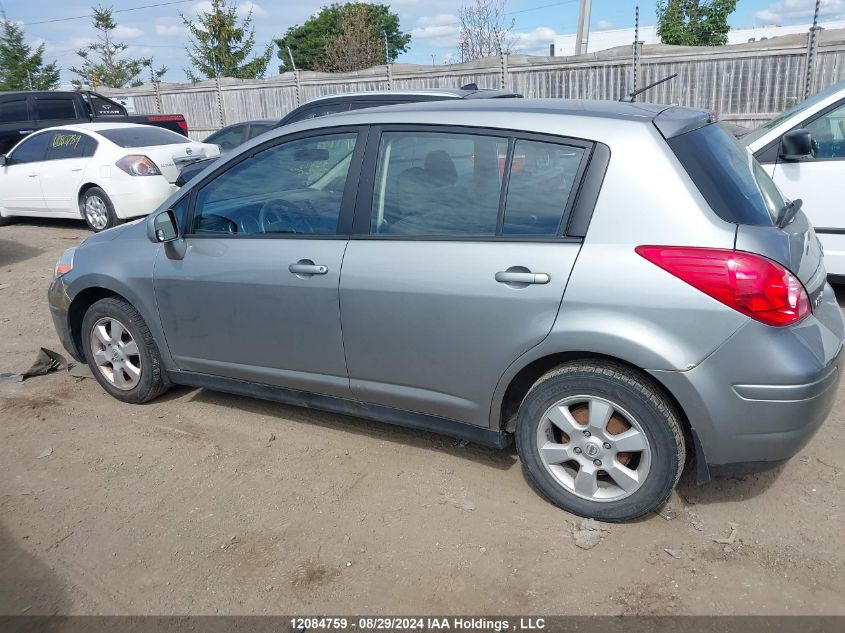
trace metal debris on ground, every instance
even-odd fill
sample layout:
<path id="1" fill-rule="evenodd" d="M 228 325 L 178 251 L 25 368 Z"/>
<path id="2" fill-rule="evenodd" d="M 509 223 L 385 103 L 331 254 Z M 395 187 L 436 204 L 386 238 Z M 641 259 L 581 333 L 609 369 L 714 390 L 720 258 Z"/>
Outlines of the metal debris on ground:
<path id="1" fill-rule="evenodd" d="M 682 557 L 683 551 L 680 549 L 668 548 L 664 548 L 664 551 L 671 556 L 676 559 L 680 559 Z"/>
<path id="2" fill-rule="evenodd" d="M 447 504 L 453 507 L 461 510 L 470 511 L 474 511 L 476 508 L 475 504 L 469 500 L 465 499 L 458 499 L 447 497 L 439 501 L 440 504 Z"/>
<path id="3" fill-rule="evenodd" d="M 21 374 L 11 373 L 0 373 L 0 382 L 21 382 L 29 378 L 48 374 L 68 366 L 66 358 L 60 354 L 51 350 L 42 347 L 39 352 L 33 365 L 25 372 Z"/>
<path id="4" fill-rule="evenodd" d="M 48 457 L 52 455 L 53 453 L 53 449 L 52 447 L 48 447 L 37 456 L 37 459 L 40 459 Z"/>

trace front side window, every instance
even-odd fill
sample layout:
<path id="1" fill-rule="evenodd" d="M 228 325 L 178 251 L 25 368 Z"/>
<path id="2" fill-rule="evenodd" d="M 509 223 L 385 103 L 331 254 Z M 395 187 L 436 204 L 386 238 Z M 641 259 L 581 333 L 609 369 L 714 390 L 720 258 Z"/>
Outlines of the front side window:
<path id="1" fill-rule="evenodd" d="M 56 160 L 87 157 L 93 156 L 97 146 L 96 142 L 93 138 L 81 133 L 69 130 L 56 130 L 58 131 L 48 133 L 49 138 L 49 142 L 46 156 L 46 160 Z"/>
<path id="2" fill-rule="evenodd" d="M 38 120 L 72 120 L 77 118 L 74 102 L 73 98 L 40 98 L 36 100 L 36 116 Z"/>
<path id="3" fill-rule="evenodd" d="M 274 128 L 274 124 L 254 124 L 250 126 L 249 139 L 254 138 Z"/>
<path id="4" fill-rule="evenodd" d="M 815 159 L 845 159 L 845 104 L 836 109 L 816 119 L 804 127 L 810 132 L 817 146 Z"/>
<path id="5" fill-rule="evenodd" d="M 463 133 L 415 132 L 385 132 L 381 137 L 371 219 L 371 234 L 378 235 L 448 236 L 492 236 L 496 234 L 503 173 L 507 154 L 508 142 L 506 138 Z"/>
<path id="6" fill-rule="evenodd" d="M 23 122 L 29 120 L 27 102 L 25 96 L 20 98 L 12 99 L 0 103 L 0 123 L 8 123 Z"/>
<path id="7" fill-rule="evenodd" d="M 45 160 L 46 154 L 51 140 L 52 134 L 48 133 L 43 133 L 30 136 L 18 145 L 11 155 L 12 161 L 17 164 L 36 162 Z"/>
<path id="8" fill-rule="evenodd" d="M 197 194 L 192 229 L 195 234 L 258 235 L 332 235 L 336 233 L 347 176 L 357 137 L 356 133 L 340 133 L 291 141 L 266 149 L 238 163 L 206 184 Z"/>

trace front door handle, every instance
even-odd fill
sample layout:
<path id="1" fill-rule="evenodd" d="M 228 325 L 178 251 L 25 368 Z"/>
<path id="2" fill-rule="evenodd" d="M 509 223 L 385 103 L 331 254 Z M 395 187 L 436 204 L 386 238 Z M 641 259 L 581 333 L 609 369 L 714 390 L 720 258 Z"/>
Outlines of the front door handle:
<path id="1" fill-rule="evenodd" d="M 495 280 L 500 283 L 519 285 L 540 284 L 548 284 L 550 281 L 550 276 L 545 273 L 538 273 L 508 270 L 495 273 Z"/>
<path id="2" fill-rule="evenodd" d="M 289 271 L 294 274 L 301 276 L 324 275 L 328 272 L 328 267 L 324 265 L 319 265 L 310 260 L 300 260 L 300 261 L 289 266 Z"/>
<path id="3" fill-rule="evenodd" d="M 30 173 L 32 174 L 28 174 L 27 177 L 32 178 L 34 178 L 38 176 L 38 174 L 36 173 Z"/>
<path id="4" fill-rule="evenodd" d="M 20 130 L 19 133 L 21 135 L 28 135 L 33 133 L 33 130 Z"/>

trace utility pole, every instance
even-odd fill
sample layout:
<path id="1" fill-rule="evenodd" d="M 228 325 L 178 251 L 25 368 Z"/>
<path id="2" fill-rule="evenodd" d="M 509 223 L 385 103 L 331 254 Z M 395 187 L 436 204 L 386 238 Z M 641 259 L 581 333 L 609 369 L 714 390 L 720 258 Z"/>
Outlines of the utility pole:
<path id="1" fill-rule="evenodd" d="M 296 66 L 291 50 L 289 46 L 287 46 L 287 51 L 292 65 L 295 78 L 295 97 L 297 106 L 301 105 L 301 89 L 300 82 L 299 71 Z"/>
<path id="2" fill-rule="evenodd" d="M 636 91 L 638 87 L 638 80 L 640 61 L 639 23 L 639 7 L 637 4 L 635 11 L 635 35 L 633 44 L 632 65 L 632 92 Z"/>
<path id="3" fill-rule="evenodd" d="M 576 38 L 576 46 L 575 55 L 582 55 L 587 53 L 589 36 L 591 7 L 592 0 L 580 0 L 578 28 Z"/>
<path id="4" fill-rule="evenodd" d="M 806 68 L 806 73 L 804 95 L 804 99 L 808 99 L 811 94 L 814 82 L 815 74 L 815 59 L 817 52 L 817 34 L 820 29 L 818 26 L 818 18 L 820 10 L 820 0 L 816 0 L 814 13 L 813 24 L 810 30 L 808 38 L 808 44 Z"/>

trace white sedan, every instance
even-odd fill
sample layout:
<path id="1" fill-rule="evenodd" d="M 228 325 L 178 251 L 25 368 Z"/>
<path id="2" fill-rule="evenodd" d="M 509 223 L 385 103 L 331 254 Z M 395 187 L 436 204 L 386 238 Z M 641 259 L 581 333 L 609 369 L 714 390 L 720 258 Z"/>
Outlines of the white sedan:
<path id="1" fill-rule="evenodd" d="M 181 167 L 196 160 L 219 156 L 220 152 L 218 145 L 194 142 L 174 132 L 153 126 L 121 123 L 91 123 L 49 128 L 31 135 L 19 143 L 6 155 L 0 155 L 0 224 L 7 223 L 12 216 L 29 216 L 55 218 L 83 218 L 93 231 L 98 232 L 130 218 L 146 215 L 155 209 L 177 189 L 175 182 Z"/>

